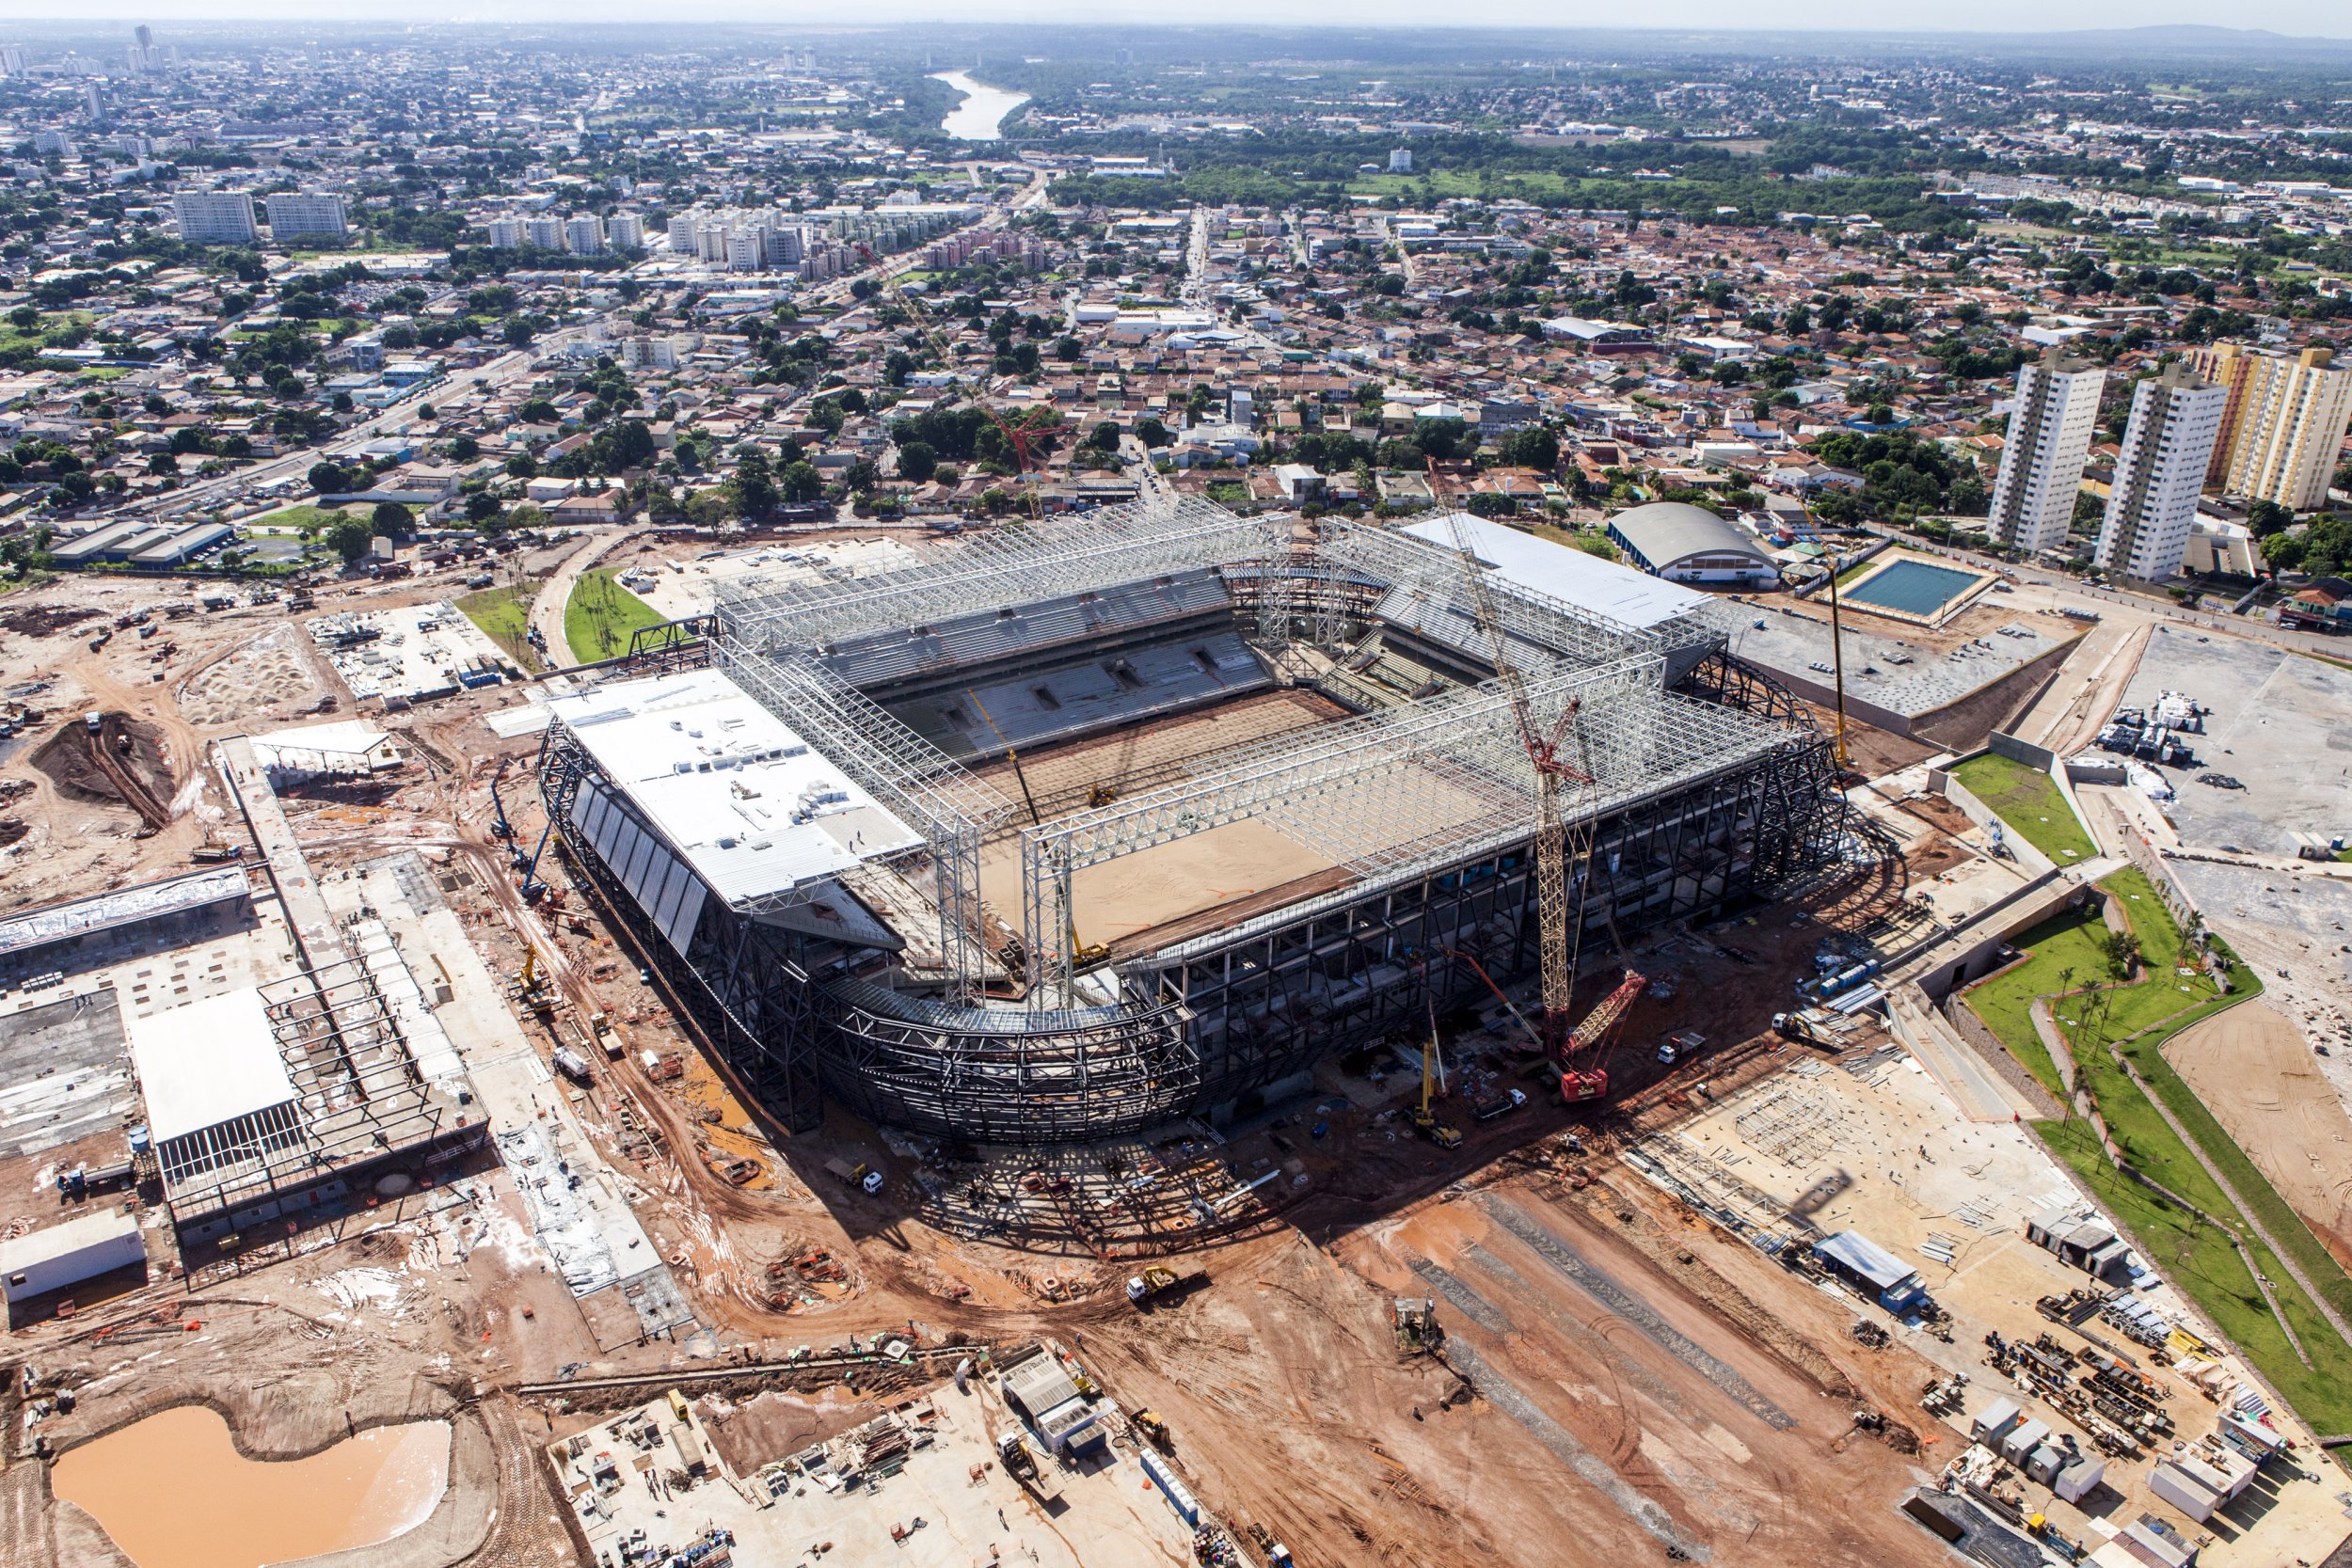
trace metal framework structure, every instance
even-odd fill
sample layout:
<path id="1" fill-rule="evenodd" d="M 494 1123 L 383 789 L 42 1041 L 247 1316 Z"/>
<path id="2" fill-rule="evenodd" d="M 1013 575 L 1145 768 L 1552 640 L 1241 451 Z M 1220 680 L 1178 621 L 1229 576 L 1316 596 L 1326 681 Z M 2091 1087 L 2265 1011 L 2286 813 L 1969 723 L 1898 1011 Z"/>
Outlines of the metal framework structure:
<path id="1" fill-rule="evenodd" d="M 889 712 L 897 690 L 993 679 L 1068 653 L 1069 616 L 1039 613 L 1032 645 L 1025 610 L 1157 585 L 1197 624 L 1203 572 L 1224 588 L 1206 602 L 1299 685 L 1375 630 L 1442 655 L 1439 664 L 1472 678 L 1492 671 L 1491 651 L 1456 555 L 1446 546 L 1378 528 L 1331 523 L 1315 535 L 1191 502 L 1143 503 L 965 540 L 918 566 L 868 578 L 723 595 L 707 637 L 711 661 L 923 837 L 890 871 L 935 912 L 893 900 L 892 924 L 937 920 L 937 967 L 813 935 L 787 911 L 810 893 L 707 904 L 682 951 L 656 934 L 642 937 L 722 1053 L 789 1125 L 811 1126 L 827 1094 L 877 1119 L 953 1136 L 1035 1143 L 1122 1134 L 1184 1113 L 1236 1108 L 1327 1052 L 1414 1022 L 1431 999 L 1449 1006 L 1534 962 L 1535 775 L 1501 682 L 1453 685 L 1184 764 L 1178 778 L 1067 816 L 1035 823 Z M 1627 933 L 1759 898 L 1852 848 L 1824 739 L 1792 698 L 1724 655 L 1724 634 L 1704 612 L 1637 629 L 1496 575 L 1484 584 L 1530 699 L 1545 710 L 1578 704 L 1589 781 L 1563 784 L 1562 813 L 1593 841 L 1590 879 L 1576 899 L 1587 927 Z M 1107 964 L 1076 945 L 1073 880 L 1090 868 L 1252 817 L 1326 857 L 1332 868 L 1295 901 L 1142 934 Z M 978 879 L 982 845 L 1017 836 L 1022 895 L 1012 974 L 987 950 Z M 565 821 L 594 764 L 557 721 L 542 758 L 550 817 Z M 626 920 L 628 893 L 569 833 L 565 851 Z M 843 671 L 884 671 L 861 689 Z"/>
<path id="2" fill-rule="evenodd" d="M 157 1150 L 166 1200 L 183 1241 L 204 1240 L 341 1198 L 384 1170 L 442 1164 L 479 1146 L 488 1132 L 486 1121 L 462 1105 L 453 1089 L 425 1081 L 377 977 L 362 958 L 348 958 L 260 988 L 267 1017 L 294 1090 L 294 1101 L 168 1143 Z"/>

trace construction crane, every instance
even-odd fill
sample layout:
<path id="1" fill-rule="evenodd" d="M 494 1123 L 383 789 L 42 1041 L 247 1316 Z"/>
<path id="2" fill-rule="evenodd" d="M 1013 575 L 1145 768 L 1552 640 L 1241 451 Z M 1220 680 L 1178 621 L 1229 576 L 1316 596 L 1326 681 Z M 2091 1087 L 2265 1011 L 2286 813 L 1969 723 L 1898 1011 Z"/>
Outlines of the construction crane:
<path id="1" fill-rule="evenodd" d="M 1571 744 L 1581 756 L 1581 699 L 1572 697 L 1548 726 L 1534 714 L 1524 677 L 1511 655 L 1507 632 L 1457 508 L 1449 508 L 1449 528 L 1464 578 L 1518 731 L 1535 775 L 1535 831 L 1540 980 L 1543 1010 L 1538 1036 L 1544 1053 L 1559 1072 L 1562 1100 L 1570 1104 L 1597 1101 L 1609 1091 L 1603 1045 L 1647 980 L 1629 967 L 1619 986 L 1581 1022 L 1574 1022 L 1574 983 L 1581 934 L 1581 892 L 1589 880 L 1592 831 L 1590 817 L 1579 821 L 1572 847 L 1559 800 L 1564 782 L 1589 786 L 1594 775 L 1565 752 Z M 1444 479 L 1434 458 L 1427 465 L 1433 496 L 1445 505 Z M 1570 887 L 1580 889 L 1578 916 L 1570 917 Z"/>
<path id="2" fill-rule="evenodd" d="M 1422 1080 L 1419 1103 L 1409 1114 L 1414 1129 L 1442 1150 L 1457 1148 L 1463 1141 L 1458 1130 L 1439 1120 L 1432 1107 L 1433 1083 L 1439 1044 L 1439 1037 L 1433 994 L 1428 998 L 1430 1012 L 1430 1039 L 1422 1053 Z"/>
<path id="3" fill-rule="evenodd" d="M 1034 826 L 1041 826 L 1041 817 L 1016 750 L 993 719 L 975 690 L 966 688 L 964 694 L 1002 745 L 1019 785 L 1025 807 Z M 1112 954 L 1106 944 L 1081 942 L 1073 911 L 1068 914 L 1068 935 L 1073 967 L 1079 970 L 1089 969 L 1108 960 Z"/>
<path id="4" fill-rule="evenodd" d="M 499 786 L 499 778 L 494 776 L 489 782 L 489 789 L 494 806 L 494 821 L 491 828 L 492 836 L 499 841 L 511 842 L 516 839 L 517 834 L 505 809 Z"/>

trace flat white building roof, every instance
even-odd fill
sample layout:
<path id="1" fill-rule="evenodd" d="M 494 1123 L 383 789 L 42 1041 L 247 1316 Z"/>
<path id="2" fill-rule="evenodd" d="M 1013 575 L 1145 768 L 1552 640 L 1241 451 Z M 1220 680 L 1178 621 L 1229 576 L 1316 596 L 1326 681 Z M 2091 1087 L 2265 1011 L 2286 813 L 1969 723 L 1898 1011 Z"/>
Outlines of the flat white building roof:
<path id="1" fill-rule="evenodd" d="M 781 893 L 924 843 L 922 837 L 718 670 L 703 670 L 612 685 L 548 704 L 551 711 L 713 894 L 730 904 Z"/>
<path id="2" fill-rule="evenodd" d="M 251 739 L 254 755 L 265 767 L 295 770 L 330 768 L 347 770 L 394 766 L 403 759 L 389 734 L 366 720 L 348 720 L 272 731 Z"/>
<path id="3" fill-rule="evenodd" d="M 33 1267 L 140 1236 L 138 1218 L 119 1208 L 111 1207 L 93 1211 L 58 1224 L 0 1242 L 0 1274 L 20 1274 Z"/>
<path id="4" fill-rule="evenodd" d="M 259 990 L 246 988 L 126 1022 L 128 1042 L 147 1109 L 151 1136 L 159 1144 L 294 1100 L 296 1095 Z"/>
<path id="5" fill-rule="evenodd" d="M 1500 523 L 1468 515 L 1448 515 L 1406 525 L 1404 532 L 1450 548 L 1456 547 L 1454 523 L 1473 556 L 1509 582 L 1634 628 L 1646 630 L 1680 617 L 1695 614 L 1711 602 L 1706 594 Z"/>

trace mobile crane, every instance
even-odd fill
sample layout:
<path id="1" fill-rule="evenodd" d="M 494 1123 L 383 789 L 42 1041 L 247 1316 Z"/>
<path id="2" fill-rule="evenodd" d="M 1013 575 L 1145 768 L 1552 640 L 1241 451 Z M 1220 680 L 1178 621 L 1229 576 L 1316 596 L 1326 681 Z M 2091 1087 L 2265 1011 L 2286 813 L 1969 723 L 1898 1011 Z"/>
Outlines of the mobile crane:
<path id="1" fill-rule="evenodd" d="M 1429 999 L 1431 1030 L 1429 1043 L 1423 1051 L 1421 1095 L 1418 1104 L 1410 1113 L 1410 1121 L 1416 1131 L 1442 1150 L 1451 1150 L 1459 1147 L 1463 1140 L 1460 1131 L 1438 1119 L 1432 1106 L 1434 1071 L 1438 1051 L 1438 1036 L 1433 996 Z"/>

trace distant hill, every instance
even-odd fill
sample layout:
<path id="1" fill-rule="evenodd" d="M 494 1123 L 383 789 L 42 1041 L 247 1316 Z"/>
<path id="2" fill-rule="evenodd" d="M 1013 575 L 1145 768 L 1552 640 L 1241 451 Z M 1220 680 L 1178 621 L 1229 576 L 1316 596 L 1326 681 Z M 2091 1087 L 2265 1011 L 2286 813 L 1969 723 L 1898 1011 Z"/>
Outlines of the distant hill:
<path id="1" fill-rule="evenodd" d="M 2240 54 L 2277 54 L 2308 52 L 2352 53 L 2352 39 L 2293 37 L 2260 28 L 2235 28 L 2210 24 L 2170 24 L 2126 28 L 2081 30 L 2026 36 L 2033 42 L 2077 48 L 2116 48 L 2135 52 L 2217 51 Z"/>

